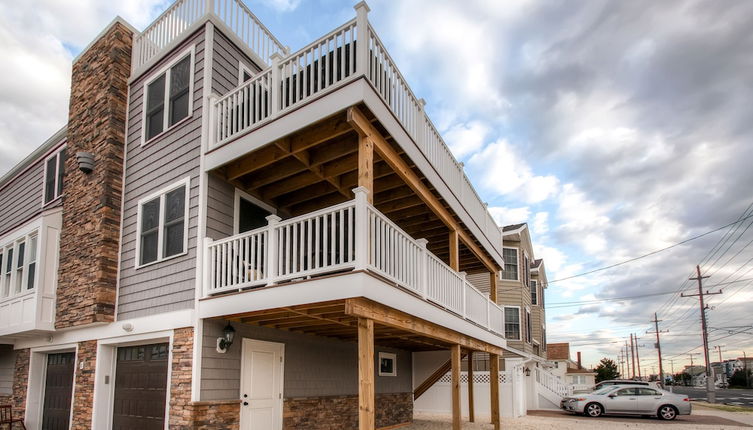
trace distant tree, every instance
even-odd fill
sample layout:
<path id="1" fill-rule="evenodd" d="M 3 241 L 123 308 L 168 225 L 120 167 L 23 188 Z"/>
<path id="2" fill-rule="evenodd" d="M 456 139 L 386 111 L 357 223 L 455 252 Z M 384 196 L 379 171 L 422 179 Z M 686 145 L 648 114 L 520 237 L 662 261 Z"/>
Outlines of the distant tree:
<path id="1" fill-rule="evenodd" d="M 736 370 L 732 376 L 729 380 L 730 387 L 742 387 L 744 388 L 748 386 L 749 382 L 753 378 L 751 375 L 751 370 L 748 370 L 748 375 L 747 379 L 744 370 Z"/>
<path id="2" fill-rule="evenodd" d="M 688 373 L 682 372 L 675 375 L 674 376 L 674 385 L 680 385 L 689 386 L 692 378 L 691 377 Z"/>
<path id="3" fill-rule="evenodd" d="M 595 368 L 596 374 L 596 383 L 606 380 L 619 379 L 620 375 L 615 361 L 607 358 L 603 358 Z"/>

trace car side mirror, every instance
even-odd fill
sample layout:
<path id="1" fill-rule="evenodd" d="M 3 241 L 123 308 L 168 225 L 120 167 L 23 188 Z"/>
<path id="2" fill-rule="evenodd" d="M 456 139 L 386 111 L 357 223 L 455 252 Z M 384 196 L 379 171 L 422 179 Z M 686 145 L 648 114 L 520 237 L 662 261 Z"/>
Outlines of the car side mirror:
<path id="1" fill-rule="evenodd" d="M 616 394 L 609 394 L 608 397 L 611 398 L 615 398 L 616 396 Z"/>

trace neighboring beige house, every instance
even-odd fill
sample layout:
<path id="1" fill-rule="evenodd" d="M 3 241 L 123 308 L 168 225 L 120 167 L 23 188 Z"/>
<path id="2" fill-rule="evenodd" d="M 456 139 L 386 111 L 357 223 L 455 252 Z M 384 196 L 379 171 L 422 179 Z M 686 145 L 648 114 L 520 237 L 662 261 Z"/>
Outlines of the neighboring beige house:
<path id="1" fill-rule="evenodd" d="M 570 357 L 570 347 L 569 343 L 552 343 L 547 345 L 548 354 L 548 358 L 553 367 L 550 372 L 563 380 L 570 386 L 573 391 L 589 389 L 595 385 L 595 381 L 596 373 L 591 369 L 584 368 L 582 365 L 580 352 L 577 353 L 577 360 L 573 361 Z"/>

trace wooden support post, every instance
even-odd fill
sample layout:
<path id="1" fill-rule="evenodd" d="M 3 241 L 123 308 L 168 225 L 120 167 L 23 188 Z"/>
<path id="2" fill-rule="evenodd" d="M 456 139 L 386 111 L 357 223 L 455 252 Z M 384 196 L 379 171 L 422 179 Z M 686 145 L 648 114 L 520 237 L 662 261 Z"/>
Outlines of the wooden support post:
<path id="1" fill-rule="evenodd" d="M 468 397 L 469 419 L 470 422 L 475 422 L 474 406 L 473 369 L 473 351 L 468 351 L 467 360 L 468 358 L 468 369 L 467 373 L 468 381 Z"/>
<path id="2" fill-rule="evenodd" d="M 498 295 L 497 286 L 498 272 L 496 271 L 492 271 L 494 272 L 490 272 L 490 295 L 489 297 L 492 302 L 497 303 L 497 299 Z"/>
<path id="3" fill-rule="evenodd" d="M 375 393 L 374 348 L 374 324 L 373 320 L 364 318 L 358 318 L 358 357 L 359 379 L 359 430 L 375 430 Z"/>
<path id="4" fill-rule="evenodd" d="M 493 354 L 489 354 L 490 366 L 490 389 L 491 411 L 491 420 L 495 430 L 499 430 L 501 428 L 500 419 L 500 402 L 499 379 L 499 362 L 500 358 L 499 355 Z"/>
<path id="5" fill-rule="evenodd" d="M 459 344 L 451 345 L 451 368 L 452 384 L 451 388 L 452 392 L 452 414 L 453 430 L 461 430 L 461 403 L 460 380 L 461 358 L 461 349 Z"/>
<path id="6" fill-rule="evenodd" d="M 449 235 L 449 251 L 450 255 L 449 258 L 449 265 L 453 270 L 458 271 L 460 270 L 459 261 L 459 239 L 457 230 L 450 230 Z"/>
<path id="7" fill-rule="evenodd" d="M 374 173 L 373 166 L 373 142 L 367 135 L 359 135 L 358 150 L 358 186 L 366 188 L 368 191 L 368 203 L 373 205 L 373 180 Z"/>

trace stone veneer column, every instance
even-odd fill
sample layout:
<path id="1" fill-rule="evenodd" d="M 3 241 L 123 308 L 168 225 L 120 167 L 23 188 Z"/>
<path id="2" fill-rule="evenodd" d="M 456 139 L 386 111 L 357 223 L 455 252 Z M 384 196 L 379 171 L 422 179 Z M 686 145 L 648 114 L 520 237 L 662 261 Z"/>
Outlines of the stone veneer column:
<path id="1" fill-rule="evenodd" d="M 93 394 L 94 389 L 97 346 L 97 340 L 91 340 L 78 343 L 77 358 L 74 370 L 74 396 L 72 402 L 72 419 L 71 430 L 91 430 L 92 422 Z"/>
<path id="2" fill-rule="evenodd" d="M 227 430 L 237 430 L 239 426 L 240 400 L 223 401 L 191 402 L 193 355 L 193 327 L 175 329 L 173 336 L 170 395 L 169 426 L 170 430 L 205 430 L 221 428 Z"/>
<path id="3" fill-rule="evenodd" d="M 15 360 L 15 368 L 13 382 L 12 409 L 14 418 L 24 419 L 27 394 L 28 381 L 30 358 L 30 349 L 21 349 L 15 351 L 16 355 Z"/>
<path id="4" fill-rule="evenodd" d="M 112 322 L 114 317 L 120 231 L 122 182 L 127 100 L 133 32 L 119 21 L 114 21 L 105 31 L 73 64 L 67 140 L 67 158 L 65 167 L 62 233 L 60 243 L 59 275 L 55 327 L 60 329 L 100 322 Z M 88 152 L 94 155 L 94 169 L 88 175 L 79 170 L 76 156 L 77 152 Z"/>

